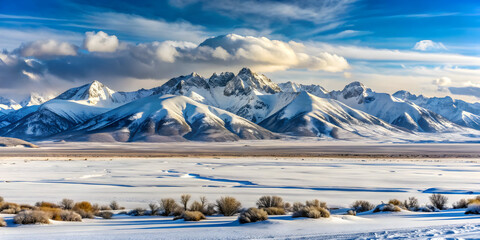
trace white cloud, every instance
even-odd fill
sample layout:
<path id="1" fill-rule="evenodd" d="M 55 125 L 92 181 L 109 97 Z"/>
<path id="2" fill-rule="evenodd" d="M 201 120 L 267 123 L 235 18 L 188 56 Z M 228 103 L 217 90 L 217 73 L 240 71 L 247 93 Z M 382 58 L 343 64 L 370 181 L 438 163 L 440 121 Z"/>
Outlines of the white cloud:
<path id="1" fill-rule="evenodd" d="M 444 87 L 442 86 L 445 86 L 450 85 L 452 82 L 450 78 L 446 77 L 442 77 L 440 78 L 435 79 L 431 82 L 435 85 Z"/>
<path id="2" fill-rule="evenodd" d="M 100 31 L 96 33 L 94 32 L 87 32 L 85 33 L 84 48 L 91 52 L 115 52 L 119 46 L 119 42 L 117 37 L 114 35 L 109 35 L 102 31 Z"/>
<path id="3" fill-rule="evenodd" d="M 35 57 L 56 56 L 73 56 L 77 54 L 77 47 L 69 43 L 65 42 L 59 42 L 55 40 L 37 40 L 39 41 L 30 42 L 22 45 L 15 51 L 19 51 L 20 55 L 26 57 Z"/>
<path id="4" fill-rule="evenodd" d="M 440 42 L 435 42 L 431 40 L 423 40 L 418 42 L 417 42 L 414 47 L 415 50 L 423 51 L 434 50 L 446 50 L 447 48 Z"/>

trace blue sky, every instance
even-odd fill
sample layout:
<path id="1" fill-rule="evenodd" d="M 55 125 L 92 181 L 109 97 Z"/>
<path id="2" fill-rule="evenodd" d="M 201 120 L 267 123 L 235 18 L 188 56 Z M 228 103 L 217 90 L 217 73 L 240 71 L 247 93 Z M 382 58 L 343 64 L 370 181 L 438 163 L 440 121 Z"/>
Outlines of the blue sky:
<path id="1" fill-rule="evenodd" d="M 291 1 L 172 0 L 168 1 L 96 1 L 92 0 L 64 1 L 17 1 L 0 0 L 0 47 L 3 51 L 0 64 L 0 94 L 10 94 L 19 88 L 23 90 L 58 91 L 81 83 L 99 80 L 119 90 L 132 90 L 137 88 L 158 86 L 168 78 L 194 71 L 207 76 L 214 72 L 237 71 L 245 65 L 268 76 L 278 83 L 289 80 L 309 84 L 319 84 L 329 89 L 338 89 L 352 81 L 361 81 L 376 91 L 391 92 L 402 89 L 431 96 L 452 95 L 448 88 L 455 87 L 455 97 L 476 101 L 478 96 L 472 96 L 471 89 L 480 87 L 480 4 L 476 1 L 367 1 L 363 0 Z M 465 94 L 457 88 L 466 88 Z"/>

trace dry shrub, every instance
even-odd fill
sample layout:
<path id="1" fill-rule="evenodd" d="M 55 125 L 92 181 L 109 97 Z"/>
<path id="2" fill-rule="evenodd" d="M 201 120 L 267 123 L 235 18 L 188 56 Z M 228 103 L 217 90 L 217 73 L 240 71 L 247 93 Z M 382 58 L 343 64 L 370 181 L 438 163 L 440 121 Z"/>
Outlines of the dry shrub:
<path id="1" fill-rule="evenodd" d="M 189 211 L 198 211 L 203 213 L 204 211 L 205 210 L 203 205 L 201 205 L 203 204 L 197 201 L 194 201 L 190 206 Z"/>
<path id="2" fill-rule="evenodd" d="M 36 207 L 26 204 L 20 204 L 21 211 L 22 210 L 34 210 L 35 208 Z"/>
<path id="3" fill-rule="evenodd" d="M 174 216 L 179 216 L 183 215 L 185 211 L 184 209 L 185 208 L 181 206 L 177 206 L 174 210 L 172 214 Z"/>
<path id="4" fill-rule="evenodd" d="M 94 218 L 94 211 L 93 207 L 90 202 L 84 201 L 83 202 L 79 202 L 74 204 L 73 210 L 79 214 L 80 214 L 82 218 Z"/>
<path id="5" fill-rule="evenodd" d="M 174 220 L 183 219 L 186 221 L 198 221 L 206 219 L 206 218 L 202 212 L 198 211 L 185 211 L 183 214 L 178 216 L 174 218 Z"/>
<path id="6" fill-rule="evenodd" d="M 299 211 L 304 207 L 306 206 L 302 203 L 300 202 L 299 202 L 295 202 L 294 204 L 293 202 L 292 211 L 295 212 Z"/>
<path id="7" fill-rule="evenodd" d="M 38 224 L 36 223 L 43 224 L 50 224 L 48 214 L 42 211 L 36 210 L 30 211 L 32 210 L 26 210 L 28 211 L 23 211 L 17 214 L 14 218 L 14 223 L 17 224 Z"/>
<path id="8" fill-rule="evenodd" d="M 356 211 L 352 210 L 348 210 L 346 214 L 347 215 L 349 215 L 356 216 Z"/>
<path id="9" fill-rule="evenodd" d="M 360 200 L 356 200 L 351 206 L 352 209 L 359 213 L 369 211 L 373 209 L 374 209 L 375 206 L 369 202 L 368 201 Z"/>
<path id="10" fill-rule="evenodd" d="M 59 206 L 57 204 L 49 202 L 41 201 L 43 202 L 38 202 L 34 205 L 37 207 L 42 207 L 55 208 L 59 208 Z"/>
<path id="11" fill-rule="evenodd" d="M 112 210 L 110 206 L 105 205 L 101 205 L 103 206 L 100 206 L 100 211 L 111 211 Z"/>
<path id="12" fill-rule="evenodd" d="M 310 207 L 321 208 L 328 209 L 326 202 L 322 202 L 316 199 L 315 199 L 311 201 L 306 201 L 306 204 L 304 204 L 308 207 Z"/>
<path id="13" fill-rule="evenodd" d="M 438 208 L 438 209 L 442 210 L 446 209 L 446 205 L 448 201 L 448 198 L 445 196 L 441 194 L 432 194 L 430 197 L 430 201 L 434 207 Z"/>
<path id="14" fill-rule="evenodd" d="M 480 204 L 480 196 L 478 196 L 472 199 L 468 199 L 468 205 L 473 204 Z"/>
<path id="15" fill-rule="evenodd" d="M 136 208 L 132 210 L 128 213 L 128 215 L 137 216 L 144 216 L 146 212 L 146 209 L 142 208 Z"/>
<path id="16" fill-rule="evenodd" d="M 220 199 L 216 200 L 217 204 L 217 208 L 219 213 L 223 214 L 225 216 L 232 216 L 240 211 L 241 203 L 237 201 L 234 197 L 227 196 L 225 197 L 221 197 Z"/>
<path id="17" fill-rule="evenodd" d="M 110 206 L 111 210 L 117 210 L 121 209 L 120 205 L 115 201 L 112 201 L 109 206 Z"/>
<path id="18" fill-rule="evenodd" d="M 104 219 L 111 219 L 113 216 L 113 212 L 107 211 L 104 211 L 100 212 L 96 215 L 103 218 Z"/>
<path id="19" fill-rule="evenodd" d="M 160 210 L 159 206 L 155 203 L 150 203 L 149 206 L 150 211 L 150 215 L 158 215 L 158 214 Z"/>
<path id="20" fill-rule="evenodd" d="M 304 206 L 304 207 L 297 211 L 293 213 L 292 217 L 299 217 L 318 218 L 326 218 L 330 217 L 330 212 L 326 209 L 322 207 L 314 206 Z"/>
<path id="21" fill-rule="evenodd" d="M 187 206 L 190 199 L 191 199 L 191 195 L 189 194 L 183 194 L 182 196 L 181 194 L 181 198 L 180 202 L 181 202 L 183 206 L 185 211 L 187 210 Z"/>
<path id="22" fill-rule="evenodd" d="M 209 204 L 208 204 L 205 210 L 205 211 L 204 215 L 209 216 L 211 216 L 217 213 L 215 204 L 211 203 Z"/>
<path id="23" fill-rule="evenodd" d="M 258 200 L 257 200 L 256 204 L 258 208 L 268 208 L 272 207 L 277 208 L 284 208 L 284 203 L 282 198 L 278 196 L 263 196 Z"/>
<path id="24" fill-rule="evenodd" d="M 60 216 L 61 210 L 60 208 L 44 207 L 40 207 L 37 209 L 46 213 L 50 219 L 57 221 L 62 221 L 61 214 Z"/>
<path id="25" fill-rule="evenodd" d="M 289 202 L 285 202 L 284 207 L 285 211 L 291 212 L 292 210 L 292 206 Z"/>
<path id="26" fill-rule="evenodd" d="M 379 212 L 400 212 L 401 210 L 401 208 L 392 204 L 381 204 L 377 206 L 376 206 L 373 211 L 374 213 Z"/>
<path id="27" fill-rule="evenodd" d="M 60 216 L 62 220 L 63 221 L 72 221 L 81 222 L 82 220 L 82 216 L 79 214 L 71 210 L 63 210 L 60 212 Z"/>
<path id="28" fill-rule="evenodd" d="M 169 216 L 173 214 L 176 208 L 178 208 L 178 204 L 176 203 L 174 199 L 170 198 L 165 198 L 160 200 L 160 207 L 162 211 L 162 215 L 165 216 Z"/>
<path id="29" fill-rule="evenodd" d="M 396 199 L 390 199 L 388 202 L 388 204 L 393 204 L 391 205 L 397 206 L 401 208 L 405 208 L 404 203 L 403 204 L 400 200 Z"/>
<path id="30" fill-rule="evenodd" d="M 239 222 L 243 224 L 245 223 L 249 223 L 253 222 L 262 221 L 268 220 L 268 215 L 266 211 L 262 209 L 254 208 L 249 208 L 249 209 L 241 213 L 239 217 Z"/>
<path id="31" fill-rule="evenodd" d="M 262 209 L 266 211 L 268 215 L 285 215 L 286 213 L 284 208 L 274 207 L 271 207 L 267 208 L 263 208 L 265 209 Z"/>
<path id="32" fill-rule="evenodd" d="M 478 204 L 470 204 L 467 209 L 465 213 L 466 214 L 480 214 L 480 205 Z"/>
<path id="33" fill-rule="evenodd" d="M 0 217 L 0 227 L 6 227 L 7 225 L 4 219 Z"/>
<path id="34" fill-rule="evenodd" d="M 64 198 L 59 204 L 62 209 L 68 210 L 72 210 L 74 206 L 74 201 L 72 199 L 68 199 Z"/>
<path id="35" fill-rule="evenodd" d="M 461 209 L 469 207 L 467 206 L 469 205 L 467 200 L 465 199 L 461 199 L 457 202 L 452 204 L 452 207 L 455 209 Z"/>
<path id="36" fill-rule="evenodd" d="M 0 203 L 4 202 L 4 198 L 0 196 Z"/>
<path id="37" fill-rule="evenodd" d="M 21 206 L 15 203 L 5 202 L 1 202 L 0 205 L 0 213 L 5 214 L 16 214 L 20 212 L 21 210 Z"/>
<path id="38" fill-rule="evenodd" d="M 409 197 L 407 201 L 406 199 L 404 203 L 405 208 L 406 208 L 412 211 L 416 211 L 420 206 L 419 205 L 418 199 L 414 197 Z"/>

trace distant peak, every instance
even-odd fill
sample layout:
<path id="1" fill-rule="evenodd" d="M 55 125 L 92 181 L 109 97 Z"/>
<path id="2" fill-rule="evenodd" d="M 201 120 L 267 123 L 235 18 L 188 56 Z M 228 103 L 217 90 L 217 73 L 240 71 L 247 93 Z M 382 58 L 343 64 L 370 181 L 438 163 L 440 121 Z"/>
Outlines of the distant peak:
<path id="1" fill-rule="evenodd" d="M 346 87 L 342 90 L 343 96 L 346 99 L 353 97 L 358 97 L 356 96 L 364 95 L 365 96 L 367 89 L 363 84 L 357 81 L 356 81 L 344 86 Z"/>
<path id="2" fill-rule="evenodd" d="M 197 74 L 199 73 L 193 72 L 189 75 L 187 76 L 192 77 L 201 77 L 201 75 Z"/>
<path id="3" fill-rule="evenodd" d="M 365 85 L 358 81 L 353 81 L 355 82 L 352 82 L 349 84 L 344 87 L 346 88 L 350 88 L 357 87 L 366 88 Z"/>
<path id="4" fill-rule="evenodd" d="M 252 70 L 246 67 L 245 67 L 241 69 L 238 75 L 242 75 L 246 74 L 249 75 L 253 75 L 253 72 L 251 71 Z"/>

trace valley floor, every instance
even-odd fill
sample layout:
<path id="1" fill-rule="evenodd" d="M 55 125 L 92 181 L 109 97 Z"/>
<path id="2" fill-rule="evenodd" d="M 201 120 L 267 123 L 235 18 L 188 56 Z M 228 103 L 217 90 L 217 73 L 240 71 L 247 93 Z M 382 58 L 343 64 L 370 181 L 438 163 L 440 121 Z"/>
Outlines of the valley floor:
<path id="1" fill-rule="evenodd" d="M 9 227 L 0 229 L 0 239 L 58 239 L 190 239 L 247 238 L 334 239 L 435 238 L 480 238 L 480 215 L 464 215 L 465 209 L 428 213 L 404 211 L 397 213 L 365 213 L 354 216 L 341 215 L 354 200 L 367 200 L 376 204 L 395 198 L 403 200 L 412 196 L 417 197 L 422 205 L 427 203 L 431 193 L 442 193 L 449 197 L 449 206 L 460 199 L 480 195 L 480 159 L 474 158 L 390 158 L 356 156 L 352 158 L 303 157 L 273 156 L 239 157 L 219 156 L 187 157 L 174 156 L 164 157 L 126 157 L 100 156 L 94 151 L 88 155 L 20 157 L 4 153 L 19 151 L 2 149 L 0 161 L 0 194 L 7 201 L 32 204 L 38 201 L 58 202 L 63 198 L 69 198 L 79 201 L 85 200 L 103 205 L 115 200 L 128 209 L 139 207 L 147 208 L 148 203 L 158 201 L 162 198 L 172 197 L 178 200 L 181 194 L 190 193 L 194 201 L 204 195 L 211 202 L 224 195 L 234 196 L 246 207 L 253 207 L 261 195 L 277 195 L 290 202 L 318 199 L 327 202 L 329 207 L 341 209 L 332 211 L 333 216 L 328 219 L 293 219 L 289 216 L 271 216 L 267 222 L 239 225 L 235 217 L 213 216 L 202 222 L 186 222 L 164 217 L 133 217 L 116 214 L 112 220 L 87 219 L 80 223 L 55 222 L 49 225 L 20 226 L 12 223 L 12 215 L 0 215 L 6 219 Z M 449 149 L 474 149 L 474 145 L 466 144 L 455 148 L 450 145 Z M 39 144 L 41 150 L 55 152 L 52 146 Z M 192 152 L 199 151 L 193 144 Z M 421 149 L 424 145 L 410 148 Z"/>

